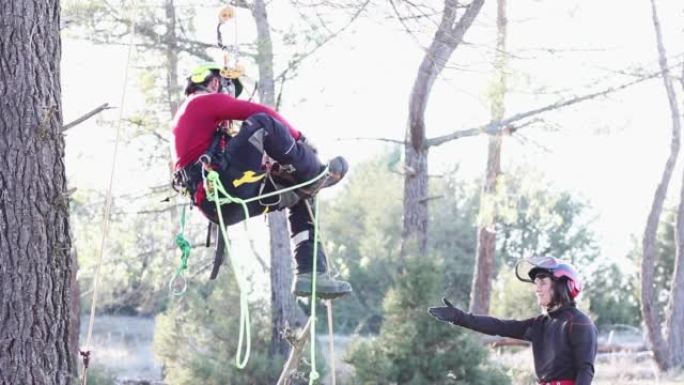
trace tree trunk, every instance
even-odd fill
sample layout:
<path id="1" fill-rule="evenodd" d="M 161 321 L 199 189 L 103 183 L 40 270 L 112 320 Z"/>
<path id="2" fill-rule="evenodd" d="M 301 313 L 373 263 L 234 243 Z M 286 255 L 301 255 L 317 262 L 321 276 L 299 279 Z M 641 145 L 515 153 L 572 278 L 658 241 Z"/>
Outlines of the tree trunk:
<path id="1" fill-rule="evenodd" d="M 498 194 L 501 170 L 501 157 L 502 135 L 500 131 L 495 134 L 490 134 L 488 140 L 488 157 L 485 178 L 480 200 L 477 254 L 470 296 L 470 311 L 477 314 L 489 314 L 490 304 L 492 284 L 495 274 L 496 242 L 496 219 L 498 215 Z M 491 121 L 497 121 L 503 119 L 505 112 L 505 96 L 507 91 L 506 74 L 506 47 L 507 27 L 506 0 L 497 0 L 497 46 L 494 66 L 497 72 L 497 77 L 491 97 Z"/>
<path id="2" fill-rule="evenodd" d="M 404 213 L 403 234 L 402 238 L 401 253 L 402 257 L 409 253 L 416 255 L 426 255 L 427 245 L 428 209 L 427 205 L 428 183 L 428 148 L 422 148 L 417 149 L 410 145 L 405 145 L 405 166 L 403 207 Z"/>
<path id="3" fill-rule="evenodd" d="M 8 0 L 0 9 L 0 33 L 3 38 L 0 44 L 0 91 L 3 95 L 0 102 L 0 353 L 0 385 L 31 384 L 68 385 L 76 378 L 76 352 L 70 349 L 70 342 L 77 331 L 73 329 L 71 315 L 72 256 L 68 220 L 69 209 L 64 166 L 64 143 L 62 132 L 60 73 L 60 6 L 58 0 Z"/>
<path id="4" fill-rule="evenodd" d="M 497 186 L 500 174 L 500 162 L 502 138 L 500 134 L 489 135 L 487 170 L 480 201 L 476 259 L 470 295 L 470 312 L 477 314 L 489 314 L 492 283 L 495 273 L 496 241 L 495 222 L 498 211 L 497 206 Z"/>
<path id="5" fill-rule="evenodd" d="M 424 116 L 427 103 L 434 82 L 455 50 L 462 40 L 465 33 L 469 28 L 482 7 L 484 0 L 473 0 L 467 7 L 462 17 L 455 24 L 459 2 L 455 0 L 445 0 L 442 18 L 432 42 L 421 63 L 412 90 L 409 103 L 409 120 L 406 134 L 405 155 L 404 199 L 404 214 L 401 253 L 402 257 L 409 253 L 427 254 L 428 209 L 427 205 L 428 183 L 428 152 L 429 148 L 426 144 L 426 137 Z"/>
<path id="6" fill-rule="evenodd" d="M 302 323 L 304 315 L 291 292 L 291 287 L 293 279 L 292 262 L 292 252 L 290 247 L 288 225 L 285 213 L 281 211 L 272 213 L 268 215 L 270 238 L 270 258 L 271 298 L 272 302 L 271 307 L 272 320 L 270 353 L 274 355 L 280 355 L 284 360 L 290 352 L 290 345 L 281 336 L 281 331 L 285 330 L 286 326 L 294 327 Z M 256 0 L 251 10 L 257 25 L 257 61 L 259 69 L 259 95 L 261 103 L 273 106 L 275 103 L 275 91 L 274 84 L 272 44 L 266 8 L 264 0 Z"/>
<path id="7" fill-rule="evenodd" d="M 674 271 L 670 288 L 670 297 L 668 305 L 669 313 L 669 317 L 666 322 L 666 340 L 669 341 L 669 353 L 671 367 L 680 367 L 684 366 L 684 255 L 684 184 L 680 193 L 680 202 L 678 207 L 675 239 L 676 237 L 676 256 L 674 264 Z"/>
<path id="8" fill-rule="evenodd" d="M 165 39 L 167 43 L 163 46 L 166 59 L 164 69 L 166 73 L 166 100 L 169 110 L 170 118 L 173 119 L 181 102 L 179 86 L 178 68 L 179 64 L 178 51 L 178 38 L 176 32 L 176 24 L 177 20 L 176 11 L 174 0 L 166 0 L 164 6 L 166 18 L 166 35 Z M 168 216 L 170 227 L 178 226 L 179 222 L 180 212 L 182 204 L 188 204 L 188 199 L 184 196 L 176 195 L 174 199 L 176 204 L 174 209 L 170 210 Z M 174 150 L 171 146 L 167 146 L 168 150 L 168 160 L 169 180 L 173 180 L 173 176 L 175 171 Z M 171 247 L 175 246 L 175 240 L 169 237 L 169 244 Z M 212 231 L 217 227 L 212 226 Z"/>
<path id="9" fill-rule="evenodd" d="M 675 341 L 668 342 L 664 337 L 661 327 L 662 322 L 655 307 L 656 297 L 654 279 L 657 250 L 656 238 L 659 222 L 670 181 L 680 148 L 681 124 L 679 111 L 673 86 L 670 77 L 655 4 L 652 0 L 652 18 L 655 29 L 661 74 L 669 101 L 672 121 L 672 136 L 670 146 L 670 152 L 659 184 L 656 190 L 645 228 L 642 242 L 641 289 L 641 308 L 649 339 L 651 343 L 655 360 L 660 369 L 667 370 L 674 364 L 672 355 L 673 351 L 684 349 L 681 344 L 677 347 L 671 346 Z M 682 274 L 681 262 L 682 223 L 682 202 L 680 202 L 676 231 L 677 243 L 676 274 L 673 281 L 671 301 L 677 300 L 681 303 L 673 303 L 681 308 L 682 294 L 677 292 L 682 291 L 682 280 L 676 277 Z M 669 326 L 673 327 L 670 334 L 681 342 L 682 335 L 681 322 L 678 327 L 668 322 Z M 681 310 L 677 317 L 682 317 Z M 676 317 L 670 317 L 671 321 Z"/>
<path id="10" fill-rule="evenodd" d="M 180 103 L 178 81 L 178 54 L 176 28 L 176 12 L 174 0 L 166 0 L 165 7 L 165 12 L 167 19 L 167 28 L 166 37 L 167 45 L 165 45 L 166 67 L 167 74 L 166 79 L 167 101 L 172 118 L 174 116 Z"/>

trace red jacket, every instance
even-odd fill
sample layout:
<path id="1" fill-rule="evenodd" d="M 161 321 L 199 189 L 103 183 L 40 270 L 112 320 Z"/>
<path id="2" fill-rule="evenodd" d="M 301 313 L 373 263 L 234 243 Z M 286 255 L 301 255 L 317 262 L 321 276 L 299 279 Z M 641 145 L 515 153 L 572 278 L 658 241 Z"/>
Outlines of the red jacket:
<path id="1" fill-rule="evenodd" d="M 256 113 L 266 113 L 277 119 L 287 127 L 294 138 L 298 140 L 302 133 L 295 129 L 281 116 L 275 110 L 263 105 L 237 99 L 227 94 L 221 93 L 203 93 L 189 96 L 177 111 L 172 123 L 172 128 L 175 140 L 176 168 L 182 168 L 196 161 L 210 146 L 216 129 L 221 122 L 228 120 L 245 120 L 250 116 Z"/>

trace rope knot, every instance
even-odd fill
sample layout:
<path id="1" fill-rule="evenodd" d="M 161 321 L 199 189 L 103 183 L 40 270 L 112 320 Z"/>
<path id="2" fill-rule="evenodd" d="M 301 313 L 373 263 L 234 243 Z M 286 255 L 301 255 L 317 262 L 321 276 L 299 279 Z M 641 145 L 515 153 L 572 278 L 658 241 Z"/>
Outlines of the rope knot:
<path id="1" fill-rule="evenodd" d="M 182 233 L 179 233 L 176 237 L 176 244 L 185 254 L 185 250 L 190 251 L 192 247 Z"/>
<path id="2" fill-rule="evenodd" d="M 86 351 L 80 350 L 79 353 L 82 358 L 82 361 L 85 369 L 86 368 L 87 369 L 89 365 L 90 355 L 92 353 L 88 350 Z"/>

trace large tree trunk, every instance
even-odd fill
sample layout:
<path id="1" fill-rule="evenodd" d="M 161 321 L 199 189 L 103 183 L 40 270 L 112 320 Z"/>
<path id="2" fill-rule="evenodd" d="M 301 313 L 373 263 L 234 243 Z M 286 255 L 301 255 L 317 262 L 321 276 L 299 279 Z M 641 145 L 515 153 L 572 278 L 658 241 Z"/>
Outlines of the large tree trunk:
<path id="1" fill-rule="evenodd" d="M 70 348 L 70 342 L 77 331 L 72 328 L 71 317 L 72 256 L 68 220 L 68 199 L 66 186 L 62 129 L 60 76 L 60 6 L 58 0 L 7 0 L 0 9 L 0 79 L 0 161 L 0 385 L 32 384 L 67 385 L 75 379 L 76 370 L 75 351 Z"/>
<path id="2" fill-rule="evenodd" d="M 670 340 L 665 339 L 661 328 L 662 322 L 658 314 L 654 281 L 655 269 L 655 260 L 657 256 L 657 233 L 659 222 L 670 181 L 680 148 L 681 128 L 681 120 L 674 90 L 670 76 L 660 30 L 655 3 L 651 0 L 652 8 L 652 19 L 655 27 L 660 68 L 671 111 L 672 125 L 672 136 L 670 146 L 670 152 L 659 184 L 656 190 L 645 228 L 642 243 L 641 288 L 641 307 L 649 338 L 657 365 L 663 370 L 667 370 L 674 365 L 681 364 L 682 347 L 682 303 L 683 297 L 681 292 L 682 288 L 682 260 L 681 256 L 683 233 L 682 217 L 684 198 L 683 196 L 678 213 L 676 235 L 677 248 L 676 269 L 672 289 L 671 303 L 675 308 L 667 325 L 670 327 Z M 679 364 L 674 359 L 676 354 L 680 358 Z M 678 317 L 679 324 L 670 323 Z"/>
<path id="3" fill-rule="evenodd" d="M 489 314 L 492 284 L 495 273 L 496 241 L 496 233 L 495 229 L 498 212 L 498 194 L 501 171 L 501 157 L 502 135 L 500 130 L 495 134 L 490 134 L 488 140 L 488 157 L 486 169 L 486 175 L 481 195 L 479 213 L 477 254 L 470 296 L 470 311 L 477 314 Z M 491 120 L 495 122 L 503 119 L 505 112 L 505 97 L 507 89 L 506 76 L 506 45 L 507 29 L 506 0 L 497 0 L 497 47 L 495 55 L 495 68 L 497 72 L 497 76 L 491 97 Z"/>
<path id="4" fill-rule="evenodd" d="M 281 211 L 269 214 L 268 219 L 270 235 L 270 262 L 272 331 L 270 353 L 285 358 L 289 354 L 290 345 L 281 337 L 281 333 L 288 325 L 292 327 L 301 323 L 304 318 L 304 314 L 298 306 L 294 297 L 291 293 L 291 287 L 293 279 L 291 252 L 289 238 L 288 225 L 285 213 Z M 262 103 L 273 106 L 275 102 L 275 89 L 274 84 L 272 44 L 266 8 L 264 0 L 256 0 L 251 10 L 257 25 L 257 61 L 259 69 L 259 96 Z"/>
<path id="5" fill-rule="evenodd" d="M 474 0 L 468 5 L 464 14 L 457 22 L 458 1 L 454 0 L 445 0 L 442 18 L 432 42 L 421 63 L 412 90 L 409 103 L 409 115 L 405 148 L 404 206 L 404 215 L 401 253 L 402 257 L 409 253 L 427 254 L 428 207 L 428 147 L 426 143 L 425 121 L 424 116 L 429 96 L 434 82 L 455 50 L 462 40 L 465 33 L 469 28 L 482 7 L 484 0 Z"/>

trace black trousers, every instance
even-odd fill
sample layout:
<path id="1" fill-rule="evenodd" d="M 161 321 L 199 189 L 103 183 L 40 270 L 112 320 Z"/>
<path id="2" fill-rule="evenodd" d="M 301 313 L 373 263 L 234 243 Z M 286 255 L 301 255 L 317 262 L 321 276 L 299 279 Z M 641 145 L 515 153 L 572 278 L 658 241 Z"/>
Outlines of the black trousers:
<path id="1" fill-rule="evenodd" d="M 267 114 L 260 113 L 251 116 L 244 121 L 238 134 L 229 140 L 226 150 L 222 154 L 225 158 L 227 167 L 218 170 L 220 179 L 227 193 L 234 197 L 246 199 L 274 191 L 285 183 L 278 179 L 278 186 L 267 179 L 262 164 L 265 153 L 282 165 L 291 165 L 295 168 L 294 175 L 297 181 L 305 181 L 316 176 L 321 171 L 322 166 L 316 155 L 308 148 L 296 142 L 286 127 L 281 123 Z M 311 272 L 313 265 L 313 221 L 305 200 L 297 199 L 286 206 L 277 203 L 278 196 L 256 201 L 252 201 L 247 204 L 249 218 L 275 210 L 281 210 L 287 207 L 290 233 L 295 245 L 295 260 L 298 273 Z M 230 226 L 245 220 L 244 208 L 240 203 L 221 204 L 221 213 L 225 225 Z M 215 223 L 219 223 L 216 203 L 205 198 L 196 203 L 207 218 Z M 319 243 L 317 266 L 317 271 L 326 271 L 325 255 Z M 312 213 L 314 206 L 312 198 L 309 203 Z"/>

